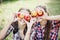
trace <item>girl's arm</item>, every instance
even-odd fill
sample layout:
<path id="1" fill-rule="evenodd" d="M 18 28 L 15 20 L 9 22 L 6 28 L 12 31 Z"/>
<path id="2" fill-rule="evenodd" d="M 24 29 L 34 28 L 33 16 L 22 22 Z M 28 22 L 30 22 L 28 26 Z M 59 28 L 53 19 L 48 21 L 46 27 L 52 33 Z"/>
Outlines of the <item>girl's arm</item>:
<path id="1" fill-rule="evenodd" d="M 32 26 L 35 21 L 36 23 L 36 19 L 34 18 L 33 18 L 29 21 L 31 22 L 26 22 L 27 24 L 27 29 L 28 27 L 24 40 L 30 40 L 30 35 Z"/>
<path id="2" fill-rule="evenodd" d="M 60 20 L 60 15 L 55 15 L 57 16 L 49 16 L 43 17 L 43 19 L 52 20 Z"/>
<path id="3" fill-rule="evenodd" d="M 26 34 L 24 40 L 30 40 L 30 37 L 31 29 L 32 28 L 28 29 Z"/>
<path id="4" fill-rule="evenodd" d="M 11 32 L 13 28 L 11 24 L 16 21 L 15 16 L 16 15 L 12 16 L 12 20 L 0 31 L 0 40 L 2 40 L 9 35 L 10 31 Z"/>
<path id="5" fill-rule="evenodd" d="M 10 23 L 0 31 L 0 40 L 2 40 L 7 36 L 8 36 L 11 30 L 12 30 L 11 26 L 12 28 L 11 23 L 13 22 Z M 9 28 L 9 32 L 8 30 Z"/>
<path id="6" fill-rule="evenodd" d="M 27 26 L 28 29 L 27 30 L 24 40 L 30 40 L 30 35 L 31 31 L 32 23 L 28 23 Z"/>

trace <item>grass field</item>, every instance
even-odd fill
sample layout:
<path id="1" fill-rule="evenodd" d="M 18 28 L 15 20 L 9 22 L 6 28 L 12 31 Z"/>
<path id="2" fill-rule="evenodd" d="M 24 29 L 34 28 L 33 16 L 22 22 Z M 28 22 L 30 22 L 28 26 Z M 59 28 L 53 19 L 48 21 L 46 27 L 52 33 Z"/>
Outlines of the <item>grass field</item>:
<path id="1" fill-rule="evenodd" d="M 38 1 L 34 0 L 24 1 L 20 0 L 20 1 L 9 2 L 5 2 L 1 4 L 0 5 L 0 31 L 5 25 L 6 27 L 7 23 L 9 23 L 12 19 L 12 14 L 16 12 L 21 8 L 27 8 L 31 10 L 31 11 L 38 5 L 46 5 L 49 13 L 51 15 L 59 15 L 60 13 L 60 0 L 49 0 L 43 1 L 45 0 L 39 0 L 41 1 L 37 0 Z M 5 39 L 6 40 L 12 40 L 12 33 Z M 60 38 L 60 35 L 59 36 Z"/>

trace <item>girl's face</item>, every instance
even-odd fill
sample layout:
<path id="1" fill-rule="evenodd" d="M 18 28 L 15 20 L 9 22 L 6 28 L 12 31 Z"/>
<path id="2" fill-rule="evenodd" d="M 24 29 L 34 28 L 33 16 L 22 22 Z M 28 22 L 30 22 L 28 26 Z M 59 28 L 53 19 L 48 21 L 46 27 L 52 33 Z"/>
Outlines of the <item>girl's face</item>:
<path id="1" fill-rule="evenodd" d="M 21 10 L 20 13 L 20 14 L 25 15 L 29 15 L 29 12 L 28 11 L 24 9 L 25 10 Z M 23 17 L 23 19 L 18 18 L 18 20 L 19 24 L 24 25 L 22 24 L 26 24 Z"/>
<path id="2" fill-rule="evenodd" d="M 40 18 L 45 17 L 49 15 L 43 10 L 45 9 L 38 7 L 35 9 L 36 12 L 41 14 L 44 13 L 42 14 L 44 15 L 40 16 L 37 17 L 39 21 L 40 21 L 44 20 Z"/>

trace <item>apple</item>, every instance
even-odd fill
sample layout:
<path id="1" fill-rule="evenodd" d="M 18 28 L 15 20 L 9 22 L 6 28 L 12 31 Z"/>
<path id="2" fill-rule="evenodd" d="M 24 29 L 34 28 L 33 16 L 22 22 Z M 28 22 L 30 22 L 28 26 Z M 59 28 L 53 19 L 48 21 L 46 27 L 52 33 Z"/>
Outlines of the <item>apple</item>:
<path id="1" fill-rule="evenodd" d="M 42 16 L 44 14 L 43 11 L 39 11 L 41 12 L 38 12 L 38 16 Z"/>
<path id="2" fill-rule="evenodd" d="M 31 18 L 31 17 L 27 15 L 23 17 L 25 18 L 24 19 L 29 22 Z"/>
<path id="3" fill-rule="evenodd" d="M 36 17 L 37 15 L 37 14 L 34 10 L 31 14 L 32 17 Z"/>
<path id="4" fill-rule="evenodd" d="M 20 16 L 21 19 L 25 17 L 24 16 L 22 13 Z"/>
<path id="5" fill-rule="evenodd" d="M 18 17 L 20 17 L 20 14 L 17 14 Z"/>
<path id="6" fill-rule="evenodd" d="M 18 16 L 18 18 L 22 18 L 20 19 L 24 18 L 24 15 L 19 13 Z"/>

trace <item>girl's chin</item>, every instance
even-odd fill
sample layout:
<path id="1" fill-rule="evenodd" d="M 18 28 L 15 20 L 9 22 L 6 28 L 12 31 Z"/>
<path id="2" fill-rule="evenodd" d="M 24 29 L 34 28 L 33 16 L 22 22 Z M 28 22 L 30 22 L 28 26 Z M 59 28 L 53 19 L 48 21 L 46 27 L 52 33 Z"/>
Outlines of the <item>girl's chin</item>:
<path id="1" fill-rule="evenodd" d="M 44 19 L 40 19 L 38 21 L 40 22 Z"/>

